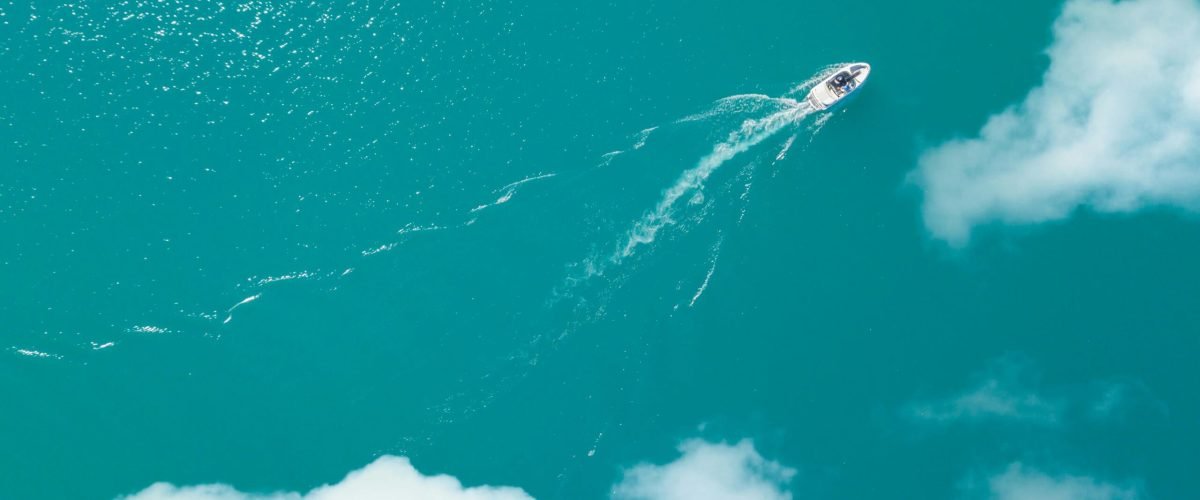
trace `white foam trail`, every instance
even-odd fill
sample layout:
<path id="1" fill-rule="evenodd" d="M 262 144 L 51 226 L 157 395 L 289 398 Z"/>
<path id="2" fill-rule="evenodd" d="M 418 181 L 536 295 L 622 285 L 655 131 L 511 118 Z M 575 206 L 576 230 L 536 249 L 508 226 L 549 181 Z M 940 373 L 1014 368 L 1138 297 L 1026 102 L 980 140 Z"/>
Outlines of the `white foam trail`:
<path id="1" fill-rule="evenodd" d="M 235 309 L 243 305 L 247 304 L 256 300 L 261 297 L 262 293 L 259 293 L 254 295 L 247 297 L 230 307 L 226 312 L 231 312 Z"/>
<path id="2" fill-rule="evenodd" d="M 689 302 L 688 307 L 693 307 L 699 298 L 700 298 L 707 288 L 714 273 L 719 257 L 721 247 L 723 243 L 723 235 L 714 246 L 713 255 L 710 261 L 710 266 L 703 281 Z"/>
<path id="3" fill-rule="evenodd" d="M 15 348 L 15 346 L 12 350 L 18 354 L 31 357 L 42 358 L 63 359 L 62 355 L 53 354 L 41 351 L 31 349 Z"/>
<path id="4" fill-rule="evenodd" d="M 540 174 L 528 177 L 501 187 L 493 191 L 494 192 L 506 191 L 526 183 L 539 180 L 555 177 L 557 173 L 546 173 L 544 174 Z"/>
<path id="5" fill-rule="evenodd" d="M 171 333 L 171 330 L 167 328 L 151 325 L 136 325 L 131 327 L 129 331 L 134 333 L 153 334 Z"/>
<path id="6" fill-rule="evenodd" d="M 398 243 L 394 242 L 392 243 L 384 244 L 377 247 L 363 250 L 359 253 L 364 257 L 370 256 L 382 252 L 389 251 L 395 248 Z"/>
<path id="7" fill-rule="evenodd" d="M 635 151 L 645 146 L 649 137 L 660 126 L 653 126 L 639 131 L 634 137 L 634 142 L 629 151 Z M 600 156 L 600 162 L 596 167 L 608 167 L 616 157 L 625 153 L 625 150 L 614 150 Z"/>
<path id="8" fill-rule="evenodd" d="M 825 113 L 818 117 L 808 129 L 810 133 L 808 143 L 811 144 L 816 136 L 833 117 L 833 113 Z"/>
<path id="9" fill-rule="evenodd" d="M 781 161 L 785 159 L 788 152 L 792 146 L 798 135 L 792 135 L 785 143 L 776 157 L 774 161 Z"/>
<path id="10" fill-rule="evenodd" d="M 397 230 L 397 234 L 405 234 L 418 232 L 440 230 L 445 228 L 444 226 L 440 226 L 435 224 L 426 226 L 420 226 L 409 223 L 401 229 Z"/>
<path id="11" fill-rule="evenodd" d="M 278 276 L 270 276 L 258 280 L 256 284 L 257 286 L 261 286 L 276 282 L 310 278 L 314 276 L 314 273 L 307 271 L 301 271 L 301 272 Z"/>
<path id="12" fill-rule="evenodd" d="M 618 150 L 603 154 L 601 157 L 600 161 L 595 167 L 601 168 L 609 166 L 616 157 L 624 153 L 624 151 Z"/>
<path id="13" fill-rule="evenodd" d="M 712 276 L 715 272 L 716 262 L 713 261 L 702 283 L 689 302 L 689 307 L 693 307 L 697 301 L 702 295 L 708 286 Z"/>
<path id="14" fill-rule="evenodd" d="M 519 186 L 528 182 L 554 177 L 558 174 L 552 173 L 547 173 L 529 177 L 506 185 L 493 191 L 493 193 L 504 192 L 495 201 L 477 206 L 469 211 L 471 214 L 491 207 L 509 202 Z M 465 224 L 470 225 L 474 221 L 470 221 Z"/>
<path id="15" fill-rule="evenodd" d="M 658 126 L 655 126 L 644 129 L 637 134 L 635 143 L 632 147 L 633 150 L 637 150 L 644 147 L 651 133 L 658 129 Z"/>
<path id="16" fill-rule="evenodd" d="M 498 203 L 496 201 L 492 203 L 487 203 L 479 205 L 469 210 L 470 213 L 475 213 L 481 211 L 490 207 Z"/>
<path id="17" fill-rule="evenodd" d="M 227 309 L 227 314 L 226 318 L 222 322 L 222 324 L 228 324 L 233 319 L 232 312 L 239 307 L 259 299 L 262 295 L 262 292 L 254 295 L 247 297 Z"/>
<path id="18" fill-rule="evenodd" d="M 587 457 L 593 457 L 597 451 L 598 445 L 600 441 L 603 436 L 603 432 L 599 432 L 595 439 L 593 444 L 587 453 Z"/>
<path id="19" fill-rule="evenodd" d="M 618 156 L 625 152 L 621 150 L 615 150 L 601 155 L 601 162 L 596 166 L 601 167 L 605 167 L 612 163 L 613 160 Z"/>
<path id="20" fill-rule="evenodd" d="M 739 198 L 742 203 L 737 221 L 738 226 L 744 221 L 749 205 L 749 198 L 753 182 L 752 176 L 756 165 L 752 164 L 748 166 L 746 174 L 746 182 L 744 183 L 743 190 Z"/>
<path id="21" fill-rule="evenodd" d="M 395 233 L 399 235 L 403 235 L 412 233 L 432 231 L 447 229 L 447 227 L 434 224 L 425 226 L 416 225 L 409 222 Z M 380 245 L 380 246 L 360 251 L 360 253 L 364 258 L 378 253 L 389 251 L 398 246 L 400 242 L 396 241 Z M 487 205 L 471 210 L 472 212 L 485 208 Z"/>
<path id="22" fill-rule="evenodd" d="M 711 152 L 700 160 L 696 166 L 684 172 L 675 183 L 664 192 L 662 198 L 653 210 L 642 217 L 629 232 L 628 241 L 610 258 L 615 264 L 632 255 L 638 246 L 654 241 L 656 235 L 664 226 L 675 223 L 672 217 L 674 205 L 681 197 L 702 186 L 711 174 L 730 159 L 767 139 L 786 127 L 797 122 L 812 112 L 812 108 L 803 103 L 789 100 L 794 105 L 758 120 L 751 119 L 744 122 L 739 130 L 732 132 L 725 141 L 716 145 Z"/>
<path id="23" fill-rule="evenodd" d="M 720 115 L 726 115 L 736 113 L 750 113 L 760 111 L 769 106 L 793 106 L 797 104 L 795 100 L 788 98 L 777 98 L 762 94 L 739 94 L 717 100 L 708 110 L 685 117 L 675 121 L 676 124 L 705 120 Z"/>

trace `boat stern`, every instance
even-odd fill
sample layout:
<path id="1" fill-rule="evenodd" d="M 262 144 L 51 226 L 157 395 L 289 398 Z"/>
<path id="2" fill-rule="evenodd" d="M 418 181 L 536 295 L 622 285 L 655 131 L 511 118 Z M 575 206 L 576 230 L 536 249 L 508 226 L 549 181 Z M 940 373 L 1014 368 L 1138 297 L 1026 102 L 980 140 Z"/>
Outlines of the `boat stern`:
<path id="1" fill-rule="evenodd" d="M 826 82 L 821 82 L 808 93 L 807 100 L 809 105 L 818 110 L 824 110 L 836 104 L 840 97 L 833 92 L 826 84 Z"/>

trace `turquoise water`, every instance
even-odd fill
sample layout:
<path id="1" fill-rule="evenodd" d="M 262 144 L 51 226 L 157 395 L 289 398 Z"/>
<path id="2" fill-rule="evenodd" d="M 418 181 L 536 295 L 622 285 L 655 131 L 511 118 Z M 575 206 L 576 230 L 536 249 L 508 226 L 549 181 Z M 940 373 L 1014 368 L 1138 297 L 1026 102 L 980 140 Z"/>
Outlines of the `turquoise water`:
<path id="1" fill-rule="evenodd" d="M 1195 397 L 1200 239 L 1194 220 L 1165 209 L 1113 217 L 1081 211 L 1067 221 L 1014 228 L 984 227 L 965 249 L 931 238 L 920 217 L 921 191 L 908 180 L 923 151 L 951 138 L 975 136 L 986 117 L 1018 101 L 1042 79 L 1059 5 L 1049 2 L 602 2 L 190 2 L 0 3 L 0 159 L 0 310 L 1 498 L 110 498 L 165 481 L 180 485 L 224 482 L 244 491 L 308 491 L 387 454 L 407 456 L 421 472 L 451 474 L 466 484 L 514 485 L 539 498 L 603 498 L 635 463 L 670 463 L 684 439 L 751 440 L 762 455 L 800 471 L 786 487 L 799 498 L 954 498 L 1010 462 L 1134 483 L 1158 499 L 1195 497 L 1200 405 Z M 921 421 L 912 408 L 967 392 L 996 370 L 1017 372 L 1014 383 L 1062 406 L 1053 423 L 973 421 L 946 425 Z M 872 63 L 872 78 L 853 104 L 833 115 L 805 114 L 794 89 L 829 65 L 858 59 Z M 1117 387 L 1120 418 L 1090 418 L 1087 410 Z"/>

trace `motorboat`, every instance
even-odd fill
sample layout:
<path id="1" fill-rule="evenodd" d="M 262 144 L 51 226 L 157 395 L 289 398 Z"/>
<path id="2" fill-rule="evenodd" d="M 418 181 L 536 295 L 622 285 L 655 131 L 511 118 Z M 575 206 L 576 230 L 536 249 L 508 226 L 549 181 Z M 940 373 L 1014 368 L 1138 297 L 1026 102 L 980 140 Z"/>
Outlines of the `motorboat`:
<path id="1" fill-rule="evenodd" d="M 807 95 L 806 100 L 815 110 L 828 110 L 848 100 L 863 84 L 870 73 L 870 65 L 862 62 L 848 64 L 838 68 L 829 76 L 822 80 L 813 87 Z"/>

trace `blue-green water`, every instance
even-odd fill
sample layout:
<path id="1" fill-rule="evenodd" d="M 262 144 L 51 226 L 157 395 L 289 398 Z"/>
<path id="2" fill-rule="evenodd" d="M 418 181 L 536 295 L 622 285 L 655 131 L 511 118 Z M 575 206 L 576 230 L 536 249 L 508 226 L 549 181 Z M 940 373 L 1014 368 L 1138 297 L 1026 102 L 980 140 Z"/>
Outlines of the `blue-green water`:
<path id="1" fill-rule="evenodd" d="M 423 474 L 449 474 L 468 485 L 513 485 L 539 498 L 601 498 L 637 463 L 671 463 L 684 440 L 751 441 L 758 453 L 798 471 L 784 487 L 798 498 L 954 498 L 981 494 L 977 486 L 1016 462 L 1051 475 L 1087 476 L 1157 498 L 1197 497 L 1200 274 L 1196 220 L 1166 208 L 1113 217 L 1082 209 L 1066 220 L 1036 226 L 982 227 L 967 246 L 950 246 L 929 233 L 921 217 L 922 191 L 910 177 L 924 152 L 951 138 L 976 136 L 982 123 L 1041 83 L 1061 6 L 1053 2 L 527 2 L 196 2 L 0 2 L 0 318 L 0 498 L 112 498 L 163 480 L 178 485 L 225 483 L 247 492 L 308 491 L 386 455 L 407 456 Z M 867 60 L 875 70 L 855 102 L 830 117 L 797 108 L 798 86 L 832 63 Z M 954 406 L 972 394 L 1003 401 L 984 410 Z"/>

